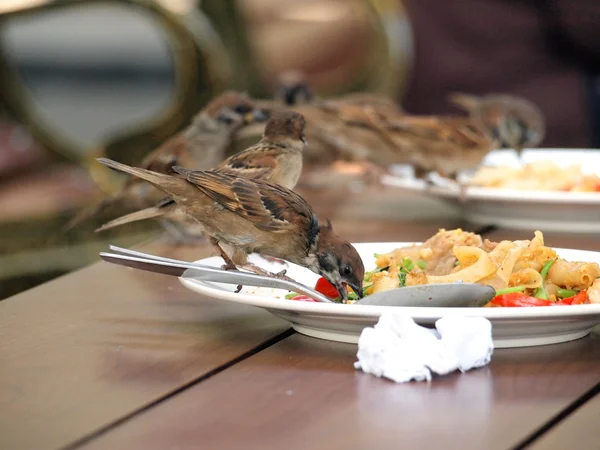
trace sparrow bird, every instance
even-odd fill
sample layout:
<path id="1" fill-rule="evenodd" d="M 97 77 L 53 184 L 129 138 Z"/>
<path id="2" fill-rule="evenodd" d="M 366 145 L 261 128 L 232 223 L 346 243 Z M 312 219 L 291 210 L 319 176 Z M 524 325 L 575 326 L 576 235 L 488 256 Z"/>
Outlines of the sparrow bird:
<path id="1" fill-rule="evenodd" d="M 146 180 L 169 195 L 188 215 L 200 223 L 211 242 L 225 262 L 223 269 L 235 270 L 240 267 L 271 276 L 281 276 L 285 274 L 271 274 L 256 266 L 248 264 L 247 257 L 252 252 L 288 261 L 307 268 L 325 278 L 334 285 L 343 302 L 348 299 L 347 286 L 350 286 L 361 298 L 364 273 L 364 266 L 359 254 L 351 244 L 334 233 L 330 222 L 320 223 L 312 208 L 303 198 L 291 190 L 279 185 L 211 171 L 195 171 L 176 166 L 172 167 L 175 175 L 168 175 L 129 166 L 104 158 L 97 160 L 110 168 L 121 171 Z M 220 242 L 234 248 L 231 257 L 220 247 Z"/>
<path id="2" fill-rule="evenodd" d="M 256 179 L 280 185 L 289 189 L 294 189 L 301 175 L 303 164 L 303 151 L 306 145 L 305 130 L 305 119 L 301 114 L 290 111 L 277 112 L 267 121 L 262 138 L 257 144 L 231 156 L 217 166 L 212 171 L 245 178 Z M 167 220 L 172 223 L 184 224 L 183 230 L 189 227 L 193 228 L 196 222 L 185 214 L 176 202 L 167 197 L 151 207 L 112 220 L 95 231 L 101 231 L 132 222 L 151 218 Z"/>
<path id="3" fill-rule="evenodd" d="M 507 94 L 489 94 L 481 97 L 460 93 L 454 93 L 449 98 L 452 103 L 466 111 L 472 119 L 480 125 L 492 138 L 497 140 L 501 148 L 514 148 L 519 156 L 524 148 L 537 147 L 542 141 L 545 135 L 545 119 L 540 109 L 532 102 L 524 98 Z"/>
<path id="4" fill-rule="evenodd" d="M 286 71 L 279 76 L 279 88 L 275 98 L 283 104 L 289 106 L 294 106 L 304 104 L 330 104 L 334 103 L 341 104 L 350 104 L 375 109 L 382 113 L 386 111 L 392 115 L 401 114 L 403 113 L 399 105 L 391 98 L 381 94 L 366 92 L 350 92 L 336 97 L 324 99 L 316 98 L 312 89 L 309 84 L 301 73 L 296 71 Z"/>
<path id="5" fill-rule="evenodd" d="M 366 181 L 379 181 L 389 165 L 398 162 L 398 156 L 393 150 L 393 144 L 377 125 L 382 119 L 391 120 L 404 114 L 393 100 L 382 95 L 371 93 L 351 93 L 328 99 L 315 98 L 311 89 L 302 76 L 296 73 L 284 73 L 280 80 L 280 88 L 275 101 L 257 101 L 261 108 L 266 111 L 271 112 L 284 108 L 290 108 L 304 116 L 307 122 L 307 135 L 309 144 L 306 149 L 304 163 L 310 173 L 317 168 L 332 167 L 342 161 L 359 163 Z"/>
<path id="6" fill-rule="evenodd" d="M 160 173 L 168 173 L 173 165 L 198 168 L 199 170 L 212 168 L 221 161 L 234 133 L 246 123 L 267 119 L 260 110 L 255 108 L 251 99 L 244 94 L 228 91 L 212 99 L 194 118 L 189 126 L 163 143 L 160 147 L 148 154 L 140 164 L 141 167 Z M 66 228 L 70 229 L 91 217 L 116 204 L 124 204 L 137 209 L 154 205 L 164 195 L 149 184 L 135 177 L 128 177 L 123 186 L 117 193 L 82 211 L 69 222 Z"/>
<path id="7" fill-rule="evenodd" d="M 385 127 L 389 132 L 390 137 L 395 143 L 396 149 L 413 166 L 418 177 L 422 177 L 431 172 L 436 172 L 444 178 L 454 179 L 460 172 L 476 168 L 487 154 L 495 147 L 495 143 L 482 129 L 476 122 L 467 117 L 441 116 L 407 116 L 388 123 Z"/>

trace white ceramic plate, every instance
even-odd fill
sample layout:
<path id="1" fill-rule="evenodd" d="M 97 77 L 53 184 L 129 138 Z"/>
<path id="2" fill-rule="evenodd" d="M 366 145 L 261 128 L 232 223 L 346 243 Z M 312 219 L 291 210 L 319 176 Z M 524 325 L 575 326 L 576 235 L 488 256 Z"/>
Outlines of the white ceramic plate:
<path id="1" fill-rule="evenodd" d="M 581 338 L 587 335 L 595 325 L 600 324 L 600 304 L 547 307 L 499 308 L 441 308 L 413 307 L 403 308 L 419 324 L 432 327 L 439 318 L 449 315 L 479 316 L 488 318 L 492 322 L 495 347 L 516 347 L 552 344 Z M 383 311 L 394 307 L 329 304 L 288 300 L 284 298 L 288 291 L 263 288 L 246 287 L 239 293 L 233 292 L 236 286 L 179 278 L 183 285 L 193 291 L 214 298 L 260 307 L 289 322 L 299 333 L 328 340 L 356 343 L 363 328 L 374 325 Z M 375 267 L 374 253 L 384 253 L 412 243 L 366 243 L 354 244 L 364 261 L 367 271 Z M 556 249 L 557 253 L 566 259 L 574 261 L 600 262 L 600 253 L 580 250 Z M 300 282 L 313 287 L 319 276 L 307 269 L 289 264 L 288 275 Z M 272 270 L 281 268 L 251 254 L 251 260 L 262 267 Z M 217 267 L 224 263 L 220 257 L 212 257 L 197 262 Z"/>
<path id="2" fill-rule="evenodd" d="M 460 210 L 463 217 L 473 223 L 484 225 L 495 225 L 523 229 L 542 229 L 546 231 L 554 231 L 572 233 L 600 233 L 600 193 L 513 190 L 509 189 L 469 187 L 464 203 L 459 200 L 459 192 L 456 186 L 438 187 L 428 188 L 424 181 L 415 179 L 407 168 L 397 168 L 405 177 L 387 177 L 383 180 L 386 185 L 414 192 L 426 193 L 443 200 Z M 570 165 L 577 163 L 582 164 L 585 172 L 600 174 L 600 150 L 564 149 L 532 149 L 524 151 L 522 161 L 526 163 L 551 160 L 559 164 Z M 482 164 L 491 166 L 502 165 L 521 165 L 513 150 L 498 150 L 490 153 Z"/>

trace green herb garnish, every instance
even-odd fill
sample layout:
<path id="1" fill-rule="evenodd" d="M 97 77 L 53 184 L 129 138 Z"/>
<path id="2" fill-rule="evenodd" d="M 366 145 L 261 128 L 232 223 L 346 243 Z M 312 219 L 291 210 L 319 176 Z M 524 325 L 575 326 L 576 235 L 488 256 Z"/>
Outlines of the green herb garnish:
<path id="1" fill-rule="evenodd" d="M 414 268 L 414 264 L 412 260 L 411 259 L 407 257 L 408 258 L 405 258 L 402 264 L 403 268 L 408 272 L 409 272 Z"/>
<path id="2" fill-rule="evenodd" d="M 293 292 L 292 292 L 290 293 L 285 295 L 285 299 L 291 299 L 301 294 Z"/>
<path id="3" fill-rule="evenodd" d="M 525 291 L 526 287 L 524 286 L 517 286 L 513 287 L 510 287 L 502 289 L 500 289 L 496 291 L 496 295 L 501 295 L 510 293 L 521 292 Z"/>
<path id="4" fill-rule="evenodd" d="M 562 298 L 569 298 L 574 296 L 578 294 L 580 291 L 576 290 L 568 289 L 557 288 L 557 297 Z"/>
<path id="5" fill-rule="evenodd" d="M 404 272 L 399 272 L 398 276 L 399 278 L 399 287 L 404 287 L 406 283 L 406 278 L 407 274 Z"/>
<path id="6" fill-rule="evenodd" d="M 548 273 L 555 260 L 550 260 L 545 264 L 540 272 L 542 279 L 542 285 L 534 291 L 534 297 L 545 300 L 549 299 L 548 298 L 548 294 L 545 288 L 545 281 Z"/>
<path id="7" fill-rule="evenodd" d="M 425 270 L 427 263 L 426 262 L 422 260 L 418 260 L 416 264 L 420 269 Z"/>

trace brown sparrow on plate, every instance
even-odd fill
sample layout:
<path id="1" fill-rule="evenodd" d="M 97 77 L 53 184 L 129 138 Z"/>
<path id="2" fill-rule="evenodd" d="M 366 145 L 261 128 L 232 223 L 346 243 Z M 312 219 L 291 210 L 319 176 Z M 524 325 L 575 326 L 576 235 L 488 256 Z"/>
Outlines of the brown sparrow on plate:
<path id="1" fill-rule="evenodd" d="M 288 261 L 307 268 L 325 278 L 336 287 L 343 301 L 347 300 L 347 284 L 361 297 L 364 272 L 364 265 L 357 251 L 351 244 L 334 233 L 329 221 L 325 224 L 320 223 L 312 208 L 304 199 L 291 190 L 279 185 L 211 171 L 194 171 L 175 166 L 173 175 L 161 174 L 144 169 L 131 167 L 105 158 L 98 158 L 99 162 L 111 168 L 142 178 L 164 191 L 191 217 L 200 223 L 204 231 L 225 262 L 224 269 L 246 268 L 256 273 L 284 277 L 286 272 L 271 274 L 258 267 L 248 263 L 247 256 L 252 252 Z M 231 257 L 219 246 L 220 242 L 234 248 Z"/>
<path id="2" fill-rule="evenodd" d="M 292 189 L 296 186 L 303 167 L 303 151 L 306 145 L 305 130 L 305 119 L 301 114 L 290 111 L 277 112 L 268 120 L 261 140 L 257 144 L 231 156 L 217 166 L 213 171 L 240 177 L 262 180 Z M 168 197 L 163 199 L 154 206 L 112 220 L 95 231 L 101 231 L 131 222 L 153 218 L 159 218 L 184 225 L 183 229 L 190 228 L 196 228 L 196 221 L 188 217 L 179 205 Z"/>
<path id="3" fill-rule="evenodd" d="M 189 126 L 163 143 L 160 147 L 148 154 L 140 164 L 141 167 L 160 173 L 168 173 L 173 165 L 207 169 L 213 167 L 222 160 L 225 150 L 230 144 L 233 134 L 245 124 L 255 120 L 259 121 L 266 119 L 260 110 L 256 109 L 251 100 L 244 94 L 228 91 L 216 97 L 203 108 L 193 119 Z M 119 192 L 80 212 L 68 224 L 66 228 L 70 229 L 111 206 L 120 203 L 139 209 L 153 205 L 163 197 L 162 193 L 151 185 L 135 177 L 128 177 Z"/>
<path id="4" fill-rule="evenodd" d="M 539 107 L 527 99 L 513 95 L 505 94 L 489 94 L 481 97 L 460 93 L 450 95 L 450 101 L 468 112 L 471 118 L 479 124 L 493 139 L 497 140 L 501 148 L 508 148 L 515 149 L 520 158 L 523 148 L 537 147 L 542 141 L 545 135 L 545 119 Z"/>

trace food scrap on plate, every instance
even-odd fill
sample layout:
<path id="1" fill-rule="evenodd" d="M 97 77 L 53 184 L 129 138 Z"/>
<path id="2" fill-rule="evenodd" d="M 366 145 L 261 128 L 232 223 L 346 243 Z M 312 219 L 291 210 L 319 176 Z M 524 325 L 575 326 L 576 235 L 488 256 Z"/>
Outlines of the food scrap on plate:
<path id="1" fill-rule="evenodd" d="M 460 229 L 450 230 L 442 229 L 424 243 L 395 249 L 388 253 L 374 255 L 376 268 L 365 273 L 363 291 L 364 296 L 401 287 L 428 284 L 463 282 L 489 285 L 496 289 L 496 296 L 483 307 L 561 306 L 595 303 L 600 305 L 600 267 L 597 263 L 568 261 L 560 257 L 552 248 L 545 246 L 542 231 L 536 231 L 532 240 L 523 240 L 494 242 L 484 239 L 480 235 Z M 339 300 L 336 289 L 321 277 L 316 284 L 315 289 L 328 297 Z M 294 300 L 313 301 L 306 296 L 290 293 L 285 297 Z M 347 303 L 353 303 L 359 298 L 356 293 L 350 291 Z"/>
<path id="2" fill-rule="evenodd" d="M 600 176 L 592 173 L 586 173 L 580 164 L 565 166 L 559 165 L 551 161 L 540 161 L 527 164 L 521 167 L 503 166 L 481 166 L 469 181 L 469 185 L 481 187 L 522 190 L 580 192 L 600 192 Z"/>

